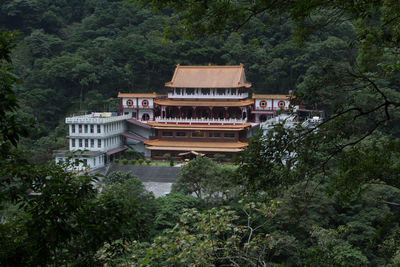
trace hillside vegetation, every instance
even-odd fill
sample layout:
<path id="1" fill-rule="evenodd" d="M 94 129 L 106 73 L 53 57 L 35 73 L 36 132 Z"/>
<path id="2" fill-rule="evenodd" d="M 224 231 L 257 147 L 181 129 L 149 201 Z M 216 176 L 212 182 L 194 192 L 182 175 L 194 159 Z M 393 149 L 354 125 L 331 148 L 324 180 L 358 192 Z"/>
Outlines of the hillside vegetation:
<path id="1" fill-rule="evenodd" d="M 102 0 L 72 1 L 6 0 L 0 6 L 0 238 L 0 265 L 7 266 L 400 266 L 400 113 L 400 60 L 400 7 L 397 0 L 331 1 L 231 1 L 217 0 L 163 1 L 159 0 L 121 1 Z M 264 136 L 260 133 L 250 138 L 249 147 L 233 159 L 232 165 L 219 164 L 207 158 L 197 157 L 182 168 L 172 193 L 156 200 L 131 173 L 114 172 L 105 178 L 106 185 L 100 194 L 93 185 L 99 179 L 86 174 L 78 176 L 51 162 L 44 164 L 49 158 L 48 149 L 63 146 L 66 129 L 63 120 L 67 114 L 97 110 L 114 110 L 118 104 L 113 100 L 118 92 L 166 92 L 162 85 L 170 79 L 176 63 L 185 64 L 245 64 L 247 79 L 253 83 L 252 91 L 260 93 L 285 93 L 293 89 L 296 103 L 325 111 L 326 117 L 317 128 L 287 128 L 279 124 Z"/>

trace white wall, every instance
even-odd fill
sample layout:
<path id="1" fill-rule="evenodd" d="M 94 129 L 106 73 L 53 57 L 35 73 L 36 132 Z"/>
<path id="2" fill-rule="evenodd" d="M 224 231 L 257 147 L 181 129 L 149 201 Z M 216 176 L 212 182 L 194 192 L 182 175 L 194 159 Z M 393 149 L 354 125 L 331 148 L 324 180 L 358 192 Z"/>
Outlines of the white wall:
<path id="1" fill-rule="evenodd" d="M 289 108 L 290 102 L 289 100 L 285 99 L 255 99 L 255 110 L 278 110 L 282 108 L 279 106 L 279 102 L 281 102 L 285 103 L 284 108 L 282 109 L 286 110 Z M 259 105 L 261 101 L 265 101 L 267 105 L 263 107 Z"/>

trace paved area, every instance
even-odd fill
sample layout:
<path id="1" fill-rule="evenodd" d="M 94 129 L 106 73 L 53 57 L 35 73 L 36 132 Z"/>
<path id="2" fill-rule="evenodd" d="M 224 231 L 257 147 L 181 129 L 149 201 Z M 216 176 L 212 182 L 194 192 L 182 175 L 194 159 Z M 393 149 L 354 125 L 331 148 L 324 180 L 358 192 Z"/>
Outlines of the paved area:
<path id="1" fill-rule="evenodd" d="M 170 193 L 171 189 L 172 183 L 167 183 L 149 182 L 143 182 L 144 186 L 145 186 L 146 190 L 150 191 L 154 193 L 155 197 L 165 196 L 166 194 Z"/>
<path id="2" fill-rule="evenodd" d="M 136 177 L 140 179 L 147 190 L 153 192 L 156 198 L 170 193 L 171 189 L 172 183 L 176 181 L 177 179 L 180 168 L 175 166 L 176 167 L 156 166 L 149 166 L 145 165 L 141 166 L 135 165 L 120 165 L 114 164 L 106 171 L 109 173 L 115 171 L 132 172 Z"/>

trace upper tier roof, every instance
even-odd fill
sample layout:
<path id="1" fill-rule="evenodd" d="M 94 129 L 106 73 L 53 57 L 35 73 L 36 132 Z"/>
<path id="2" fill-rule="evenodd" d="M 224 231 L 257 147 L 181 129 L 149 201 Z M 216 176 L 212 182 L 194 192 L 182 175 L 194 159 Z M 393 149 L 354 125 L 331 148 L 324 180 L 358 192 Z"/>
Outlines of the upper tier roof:
<path id="1" fill-rule="evenodd" d="M 237 88 L 244 87 L 248 88 L 251 87 L 251 83 L 246 81 L 246 79 L 243 64 L 235 66 L 182 66 L 178 64 L 176 68 L 173 76 L 171 81 L 164 84 L 166 87 L 179 88 Z"/>
<path id="2" fill-rule="evenodd" d="M 253 92 L 252 99 L 289 99 L 294 97 L 292 95 L 274 94 L 254 94 Z"/>
<path id="3" fill-rule="evenodd" d="M 157 96 L 157 94 L 155 92 L 151 93 L 120 93 L 119 91 L 118 96 L 118 98 L 129 97 L 131 97 L 136 98 L 134 97 L 143 98 L 156 98 Z"/>

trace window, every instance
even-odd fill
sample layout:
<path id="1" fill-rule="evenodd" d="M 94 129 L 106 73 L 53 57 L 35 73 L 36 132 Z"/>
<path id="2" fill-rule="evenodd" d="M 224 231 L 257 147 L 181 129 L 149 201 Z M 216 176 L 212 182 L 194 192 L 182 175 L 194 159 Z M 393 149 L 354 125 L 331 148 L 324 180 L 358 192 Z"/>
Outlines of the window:
<path id="1" fill-rule="evenodd" d="M 88 133 L 88 125 L 85 124 L 84 127 L 84 132 L 87 133 Z"/>
<path id="2" fill-rule="evenodd" d="M 79 129 L 79 133 L 82 133 L 82 125 L 80 123 L 78 127 Z"/>
<path id="3" fill-rule="evenodd" d="M 284 102 L 286 101 L 282 101 L 282 100 L 278 102 L 278 107 L 280 108 L 284 108 L 286 103 Z"/>
<path id="4" fill-rule="evenodd" d="M 75 166 L 79 166 L 79 159 L 75 159 Z"/>
<path id="5" fill-rule="evenodd" d="M 100 125 L 97 125 L 97 133 L 101 133 L 101 129 Z"/>
<path id="6" fill-rule="evenodd" d="M 90 140 L 86 139 L 85 140 L 85 147 L 89 147 L 88 141 Z"/>
<path id="7" fill-rule="evenodd" d="M 128 107 L 129 108 L 133 107 L 134 103 L 132 99 L 128 99 L 126 102 L 126 104 Z"/>
<path id="8" fill-rule="evenodd" d="M 214 132 L 210 132 L 209 135 L 210 138 L 217 138 L 221 137 L 221 133 Z"/>
<path id="9" fill-rule="evenodd" d="M 173 135 L 173 133 L 171 132 L 167 132 L 163 131 L 162 134 L 162 136 L 168 137 L 172 137 Z"/>
<path id="10" fill-rule="evenodd" d="M 71 125 L 71 132 L 74 133 L 75 133 L 75 125 Z"/>
<path id="11" fill-rule="evenodd" d="M 187 133 L 185 132 L 176 132 L 176 136 L 179 137 L 186 137 L 187 135 Z"/>
<path id="12" fill-rule="evenodd" d="M 96 158 L 93 158 L 93 166 L 97 165 L 96 164 Z"/>
<path id="13" fill-rule="evenodd" d="M 224 137 L 227 138 L 234 138 L 235 137 L 235 133 L 224 133 Z"/>
<path id="14" fill-rule="evenodd" d="M 194 89 L 195 88 L 186 88 L 186 95 L 194 95 L 194 91 L 195 93 Z"/>
<path id="15" fill-rule="evenodd" d="M 98 139 L 98 148 L 101 148 L 101 139 Z"/>
<path id="16" fill-rule="evenodd" d="M 204 132 L 196 131 L 197 132 L 192 132 L 192 135 L 190 136 L 195 137 L 201 137 L 199 138 L 205 137 L 205 133 Z"/>
<path id="17" fill-rule="evenodd" d="M 267 102 L 264 100 L 263 100 L 259 102 L 259 106 L 262 107 L 262 108 L 267 106 Z"/>
<path id="18" fill-rule="evenodd" d="M 225 93 L 225 88 L 217 88 L 217 95 L 224 95 Z"/>
<path id="19" fill-rule="evenodd" d="M 83 159 L 83 164 L 86 168 L 87 165 L 87 161 L 88 163 L 87 159 Z"/>
<path id="20" fill-rule="evenodd" d="M 79 147 L 80 147 L 84 146 L 81 144 L 83 144 L 82 139 L 79 139 Z"/>
<path id="21" fill-rule="evenodd" d="M 124 115 L 129 115 L 130 112 L 124 112 Z"/>
<path id="22" fill-rule="evenodd" d="M 92 149 L 94 146 L 94 139 L 92 139 L 90 140 L 91 144 Z"/>
<path id="23" fill-rule="evenodd" d="M 201 90 L 201 94 L 204 95 L 210 95 L 210 88 L 202 88 Z"/>
<path id="24" fill-rule="evenodd" d="M 142 100 L 142 106 L 144 107 L 148 107 L 149 105 L 149 101 L 147 100 Z"/>
<path id="25" fill-rule="evenodd" d="M 75 139 L 71 139 L 71 147 L 75 147 Z"/>
<path id="26" fill-rule="evenodd" d="M 94 133 L 94 125 L 90 125 L 90 133 Z"/>

